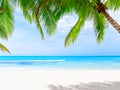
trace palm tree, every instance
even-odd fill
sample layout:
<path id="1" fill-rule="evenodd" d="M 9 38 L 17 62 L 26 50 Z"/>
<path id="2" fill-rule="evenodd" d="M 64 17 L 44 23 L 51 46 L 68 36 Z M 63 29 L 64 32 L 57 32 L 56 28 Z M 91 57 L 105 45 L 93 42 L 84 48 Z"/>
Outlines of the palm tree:
<path id="1" fill-rule="evenodd" d="M 79 17 L 77 22 L 76 23 L 70 31 L 67 36 L 65 40 L 65 46 L 67 46 L 71 44 L 72 43 L 74 43 L 81 30 L 81 29 L 84 25 L 85 21 L 89 19 L 92 20 L 93 20 L 94 24 L 95 32 L 97 39 L 98 43 L 99 43 L 103 40 L 105 32 L 106 24 L 107 20 L 109 21 L 118 32 L 120 32 L 120 26 L 107 12 L 108 9 L 116 10 L 120 8 L 120 1 L 118 0 L 66 0 L 68 1 L 64 0 L 60 0 L 62 1 L 58 3 L 60 4 L 57 4 L 56 8 L 54 13 L 56 14 L 56 18 L 58 14 L 60 19 L 64 14 L 68 13 L 75 12 L 78 16 Z M 64 8 L 64 10 L 61 9 Z M 69 6 L 68 4 L 69 2 Z"/>
<path id="2" fill-rule="evenodd" d="M 120 26 L 107 12 L 108 9 L 112 10 L 116 10 L 120 8 L 120 1 L 118 0 L 35 0 L 37 1 L 31 0 L 17 0 L 18 3 L 22 10 L 25 17 L 30 23 L 33 21 L 37 24 L 36 25 L 40 31 L 43 40 L 44 36 L 42 28 L 42 25 L 39 23 L 42 21 L 47 30 L 48 34 L 51 35 L 55 32 L 56 28 L 56 25 L 59 19 L 66 14 L 69 14 L 75 12 L 78 16 L 79 17 L 77 22 L 76 23 L 70 31 L 66 37 L 65 42 L 65 46 L 67 46 L 76 41 L 77 37 L 78 36 L 80 32 L 82 27 L 83 27 L 86 20 L 93 20 L 94 24 L 95 33 L 97 38 L 98 43 L 99 43 L 103 40 L 105 32 L 106 24 L 107 20 L 109 21 L 118 32 L 120 32 Z"/>
<path id="3" fill-rule="evenodd" d="M 13 11 L 14 13 L 13 6 L 14 6 L 13 3 L 15 1 L 9 0 L 1 0 L 0 3 L 0 38 L 5 39 L 7 40 L 10 35 L 12 34 L 13 30 L 13 22 L 14 24 Z M 6 51 L 6 52 L 10 53 L 10 52 L 6 47 L 1 44 L 0 43 L 0 48 L 2 51 Z"/>

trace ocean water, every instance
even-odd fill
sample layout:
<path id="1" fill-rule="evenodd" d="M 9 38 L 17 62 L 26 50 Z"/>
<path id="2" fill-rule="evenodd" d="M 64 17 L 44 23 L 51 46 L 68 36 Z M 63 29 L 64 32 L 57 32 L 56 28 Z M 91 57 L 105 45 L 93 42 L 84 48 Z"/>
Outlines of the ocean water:
<path id="1" fill-rule="evenodd" d="M 115 69 L 120 69 L 120 56 L 0 56 L 0 67 L 5 67 L 3 66 L 8 67 L 6 66 L 11 67 L 27 67 L 44 68 L 51 68 L 68 69 L 113 69 L 117 70 Z"/>

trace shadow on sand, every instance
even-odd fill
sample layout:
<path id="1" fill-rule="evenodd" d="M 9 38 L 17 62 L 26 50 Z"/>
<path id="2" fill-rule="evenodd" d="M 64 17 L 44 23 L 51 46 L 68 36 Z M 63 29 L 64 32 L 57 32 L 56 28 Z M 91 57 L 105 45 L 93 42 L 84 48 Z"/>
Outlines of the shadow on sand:
<path id="1" fill-rule="evenodd" d="M 89 83 L 81 83 L 77 85 L 61 86 L 62 85 L 57 86 L 53 85 L 49 85 L 50 90 L 120 90 L 120 82 L 106 82 L 102 83 L 96 82 L 93 82 Z"/>

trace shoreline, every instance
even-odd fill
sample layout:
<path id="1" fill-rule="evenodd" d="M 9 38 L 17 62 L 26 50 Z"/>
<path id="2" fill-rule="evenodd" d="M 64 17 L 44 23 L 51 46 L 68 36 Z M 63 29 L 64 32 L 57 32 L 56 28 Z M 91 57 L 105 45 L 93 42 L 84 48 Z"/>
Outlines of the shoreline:
<path id="1" fill-rule="evenodd" d="M 35 68 L 13 67 L 0 67 L 0 85 L 1 85 L 0 89 L 3 90 L 51 90 L 47 87 L 50 85 L 62 85 L 64 86 L 73 85 L 81 83 L 98 82 L 109 82 L 120 81 L 120 70 L 74 70 L 68 69 L 64 70 L 56 69 L 47 69 Z"/>

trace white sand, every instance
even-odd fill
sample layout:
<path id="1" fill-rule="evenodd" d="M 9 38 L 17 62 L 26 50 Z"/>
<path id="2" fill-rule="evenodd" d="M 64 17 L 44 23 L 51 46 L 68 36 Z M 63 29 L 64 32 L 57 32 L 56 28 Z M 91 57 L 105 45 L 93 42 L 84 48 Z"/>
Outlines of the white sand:
<path id="1" fill-rule="evenodd" d="M 58 69 L 51 70 L 45 69 L 27 68 L 2 68 L 1 66 L 0 71 L 0 90 L 49 90 L 48 85 L 52 84 L 55 85 L 64 85 L 79 84 L 81 82 L 99 82 L 116 81 L 120 81 L 120 70 L 115 70 L 117 71 L 111 70 L 56 70 Z"/>

